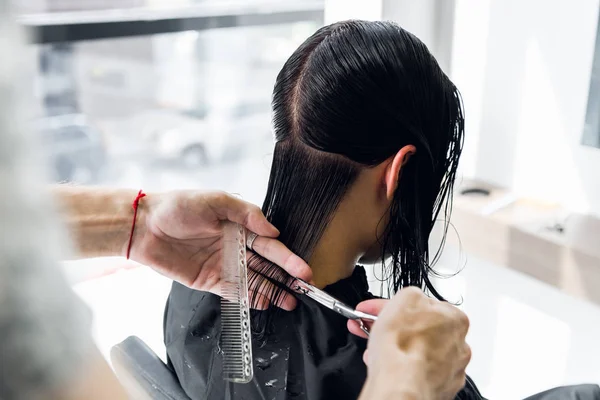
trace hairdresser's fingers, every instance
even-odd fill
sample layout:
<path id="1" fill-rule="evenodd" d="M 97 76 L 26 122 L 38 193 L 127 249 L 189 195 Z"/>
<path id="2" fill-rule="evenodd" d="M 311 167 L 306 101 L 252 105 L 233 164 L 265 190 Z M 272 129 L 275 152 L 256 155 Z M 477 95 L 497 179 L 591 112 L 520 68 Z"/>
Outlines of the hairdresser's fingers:
<path id="1" fill-rule="evenodd" d="M 268 299 L 276 306 L 285 310 L 290 311 L 296 308 L 297 304 L 297 301 L 294 296 L 282 290 L 279 290 L 280 295 L 275 299 L 273 299 L 273 294 L 276 290 L 275 286 L 271 283 L 265 280 L 261 280 L 260 277 L 256 277 L 251 280 L 250 289 L 258 294 L 263 298 Z M 256 280 L 255 279 L 260 279 L 260 282 Z"/>
<path id="2" fill-rule="evenodd" d="M 403 289 L 391 299 L 373 299 L 364 301 L 358 304 L 356 309 L 363 312 L 374 315 L 380 315 L 384 308 L 389 309 L 389 313 L 396 314 L 399 310 L 408 309 L 420 309 L 424 307 L 453 307 L 443 303 L 442 303 L 425 295 L 419 288 L 413 287 L 408 287 Z"/>
<path id="3" fill-rule="evenodd" d="M 471 350 L 468 344 L 464 343 L 463 347 L 463 351 L 456 357 L 456 362 L 454 370 L 457 371 L 453 379 L 448 382 L 448 391 L 453 394 L 458 392 L 465 386 L 467 377 L 466 373 L 466 369 L 471 359 Z"/>
<path id="4" fill-rule="evenodd" d="M 472 356 L 472 350 L 470 346 L 465 341 L 462 346 L 462 350 L 460 355 L 459 358 L 459 364 L 462 369 L 463 373 L 467 367 L 471 360 Z"/>
<path id="5" fill-rule="evenodd" d="M 261 310 L 266 310 L 269 306 L 270 303 L 268 298 L 261 293 L 257 292 L 256 290 L 250 289 L 249 290 L 250 306 L 252 309 Z"/>
<path id="6" fill-rule="evenodd" d="M 364 312 L 373 315 L 379 315 L 385 306 L 389 303 L 389 299 L 372 299 L 361 302 L 357 305 L 356 310 Z M 355 335 L 368 339 L 367 335 L 363 331 L 360 327 L 359 322 L 352 320 L 348 320 L 348 330 Z M 369 330 L 372 328 L 373 322 L 371 321 L 363 321 L 363 324 L 365 324 Z"/>
<path id="7" fill-rule="evenodd" d="M 351 333 L 355 335 L 363 338 L 368 339 L 368 337 L 365 333 L 360 327 L 359 323 L 356 321 L 352 320 L 348 320 L 347 327 L 350 332 Z"/>
<path id="8" fill-rule="evenodd" d="M 275 239 L 259 236 L 254 241 L 252 246 L 254 251 L 282 268 L 292 276 L 308 281 L 312 280 L 312 271 L 306 262 L 292 252 L 282 243 Z"/>
<path id="9" fill-rule="evenodd" d="M 295 309 L 297 305 L 297 299 L 291 294 L 282 289 L 278 289 L 275 285 L 266 278 L 250 269 L 248 272 L 248 278 L 249 292 L 253 292 L 263 298 L 268 300 L 267 307 L 269 302 L 278 307 L 288 311 Z M 247 257 L 251 258 L 252 252 L 248 250 Z M 272 279 L 278 279 L 274 276 L 271 276 Z"/>
<path id="10" fill-rule="evenodd" d="M 356 310 L 364 312 L 373 315 L 379 315 L 381 311 L 389 302 L 389 299 L 373 299 L 367 300 L 362 302 L 357 305 Z"/>
<path id="11" fill-rule="evenodd" d="M 270 224 L 263 214 L 260 208 L 255 205 L 230 195 L 224 192 L 207 196 L 206 201 L 211 210 L 216 214 L 219 219 L 224 220 L 229 220 L 240 224 L 259 235 L 269 237 L 278 237 L 279 231 L 271 224 Z"/>
<path id="12" fill-rule="evenodd" d="M 269 299 L 275 306 L 283 309 L 287 311 L 291 311 L 295 309 L 297 305 L 297 301 L 294 296 L 282 289 L 277 290 L 273 284 L 264 280 L 261 284 L 257 285 L 253 289 L 258 293 L 265 298 Z M 279 292 L 279 295 L 274 298 L 273 297 L 274 290 L 275 291 Z"/>
<path id="13" fill-rule="evenodd" d="M 291 311 L 295 309 L 297 306 L 297 302 L 296 298 L 292 295 L 288 293 L 286 293 L 279 301 L 275 303 L 276 306 L 283 309 L 287 311 Z"/>

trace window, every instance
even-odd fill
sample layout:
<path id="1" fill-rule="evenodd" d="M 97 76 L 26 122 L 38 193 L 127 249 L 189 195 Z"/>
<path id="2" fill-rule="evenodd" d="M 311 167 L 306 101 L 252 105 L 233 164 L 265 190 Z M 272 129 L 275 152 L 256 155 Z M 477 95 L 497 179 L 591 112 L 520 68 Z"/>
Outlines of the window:
<path id="1" fill-rule="evenodd" d="M 582 141 L 584 145 L 600 148 L 600 23 L 598 25 L 594 50 L 593 64 L 588 97 L 588 101 L 586 117 Z"/>
<path id="2" fill-rule="evenodd" d="M 261 202 L 268 175 L 269 159 L 272 149 L 270 110 L 271 93 L 276 76 L 285 61 L 300 43 L 323 23 L 323 1 L 257 1 L 222 2 L 217 0 L 168 2 L 153 0 L 97 0 L 84 3 L 70 0 L 49 0 L 41 7 L 38 2 L 23 2 L 21 22 L 32 29 L 38 61 L 37 90 L 44 117 L 38 121 L 42 132 L 51 133 L 51 145 L 47 147 L 53 176 L 62 181 L 140 188 L 150 192 L 186 188 L 219 189 L 242 194 L 244 198 L 257 203 Z M 102 155 L 90 162 L 92 153 Z"/>
<path id="3" fill-rule="evenodd" d="M 246 103 L 242 103 L 238 105 L 234 108 L 233 117 L 236 118 L 242 118 L 260 114 L 262 115 L 270 113 L 270 104 L 266 100 L 262 102 Z"/>

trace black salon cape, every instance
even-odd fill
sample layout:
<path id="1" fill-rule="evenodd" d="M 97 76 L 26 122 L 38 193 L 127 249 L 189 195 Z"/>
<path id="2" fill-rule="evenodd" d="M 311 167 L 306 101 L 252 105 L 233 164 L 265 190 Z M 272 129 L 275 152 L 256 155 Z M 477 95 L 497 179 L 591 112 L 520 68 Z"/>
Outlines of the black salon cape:
<path id="1" fill-rule="evenodd" d="M 366 367 L 362 359 L 367 341 L 348 332 L 347 319 L 321 306 L 309 299 L 300 299 L 297 308 L 291 312 L 282 311 L 275 320 L 274 333 L 263 340 L 253 342 L 254 380 L 247 384 L 226 384 L 221 377 L 222 357 L 219 346 L 220 320 L 220 297 L 210 293 L 196 291 L 174 282 L 165 311 L 164 332 L 169 364 L 175 371 L 183 388 L 191 399 L 225 399 L 230 398 L 239 399 L 308 399 L 357 399 L 366 378 Z M 356 267 L 352 276 L 325 288 L 327 292 L 354 307 L 360 302 L 375 297 L 368 292 L 366 273 L 362 267 Z M 469 379 L 466 387 L 457 395 L 458 400 L 482 399 L 473 382 Z"/>

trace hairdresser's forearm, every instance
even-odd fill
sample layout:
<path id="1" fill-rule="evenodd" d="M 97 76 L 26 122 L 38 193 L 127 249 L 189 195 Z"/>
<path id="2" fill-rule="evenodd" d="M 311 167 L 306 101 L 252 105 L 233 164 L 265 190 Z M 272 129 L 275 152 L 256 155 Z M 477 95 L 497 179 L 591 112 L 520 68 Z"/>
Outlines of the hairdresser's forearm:
<path id="1" fill-rule="evenodd" d="M 52 187 L 52 192 L 56 197 L 63 214 L 63 219 L 69 230 L 72 239 L 76 247 L 77 256 L 82 258 L 124 255 L 129 237 L 133 216 L 132 202 L 137 194 L 136 190 L 81 187 L 67 185 L 57 185 Z M 136 231 L 144 227 L 144 218 L 140 218 L 141 208 L 136 223 Z"/>

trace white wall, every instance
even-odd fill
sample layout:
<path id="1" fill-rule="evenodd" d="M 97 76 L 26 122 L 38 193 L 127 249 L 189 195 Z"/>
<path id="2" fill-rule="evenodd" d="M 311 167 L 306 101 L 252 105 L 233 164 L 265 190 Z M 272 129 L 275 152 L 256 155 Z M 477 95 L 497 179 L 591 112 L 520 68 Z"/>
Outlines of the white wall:
<path id="1" fill-rule="evenodd" d="M 415 35 L 426 44 L 428 48 L 435 57 L 443 70 L 448 74 L 450 71 L 450 62 L 452 46 L 452 31 L 454 20 L 454 16 L 455 0 L 382 0 L 382 19 L 395 21 L 402 27 Z"/>
<path id="2" fill-rule="evenodd" d="M 347 19 L 382 20 L 389 20 L 397 22 L 400 26 L 414 34 L 425 43 L 437 59 L 444 70 L 448 73 L 450 65 L 454 0 L 363 0 L 326 0 L 325 7 L 325 24 Z"/>
<path id="3" fill-rule="evenodd" d="M 479 178 L 514 189 L 518 194 L 557 201 L 577 210 L 600 213 L 600 151 L 580 145 L 584 124 L 598 17 L 599 0 L 458 0 L 455 12 L 452 64 L 452 77 L 463 94 L 466 109 L 467 131 L 463 168 L 465 176 Z"/>
<path id="4" fill-rule="evenodd" d="M 376 20 L 380 20 L 382 16 L 382 0 L 371 0 L 367 1 L 363 0 L 325 0 L 325 12 L 324 14 L 325 24 L 330 24 L 339 21 L 351 19 Z"/>

